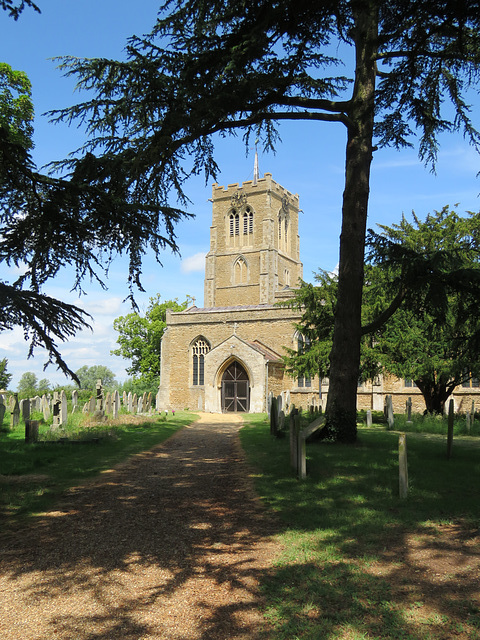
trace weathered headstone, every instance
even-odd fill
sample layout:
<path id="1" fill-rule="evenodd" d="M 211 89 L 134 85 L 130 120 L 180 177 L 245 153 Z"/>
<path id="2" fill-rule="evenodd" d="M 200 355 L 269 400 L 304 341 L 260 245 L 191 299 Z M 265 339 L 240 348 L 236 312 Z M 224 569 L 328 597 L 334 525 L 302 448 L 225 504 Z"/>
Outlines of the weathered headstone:
<path id="1" fill-rule="evenodd" d="M 138 411 L 138 402 L 137 395 L 135 392 L 132 399 L 132 413 L 136 414 Z"/>
<path id="2" fill-rule="evenodd" d="M 68 407 L 67 398 L 65 390 L 62 389 L 61 393 L 60 394 L 60 423 L 62 426 L 67 424 L 68 420 Z"/>
<path id="3" fill-rule="evenodd" d="M 3 397 L 2 400 L 0 403 L 0 427 L 2 426 L 6 410 L 6 407 L 4 403 L 3 402 Z"/>
<path id="4" fill-rule="evenodd" d="M 403 433 L 399 435 L 399 495 L 401 499 L 406 498 L 408 493 L 408 473 L 407 452 L 406 435 Z"/>
<path id="5" fill-rule="evenodd" d="M 14 428 L 19 425 L 20 417 L 20 407 L 18 399 L 18 394 L 16 393 L 15 392 L 14 397 L 13 407 L 11 411 L 11 424 L 12 428 Z"/>
<path id="6" fill-rule="evenodd" d="M 278 436 L 278 435 L 284 431 L 285 421 L 285 414 L 283 410 L 280 410 L 279 415 L 278 421 L 277 438 Z"/>
<path id="7" fill-rule="evenodd" d="M 35 420 L 25 420 L 25 443 L 30 443 L 38 441 L 39 421 Z"/>
<path id="8" fill-rule="evenodd" d="M 102 381 L 101 379 L 98 379 L 96 385 L 96 403 L 95 407 L 96 411 L 103 411 L 103 400 L 104 396 L 103 392 Z"/>
<path id="9" fill-rule="evenodd" d="M 83 407 L 82 412 L 84 414 L 90 413 L 89 412 L 89 402 L 86 402 Z"/>
<path id="10" fill-rule="evenodd" d="M 467 434 L 470 434 L 471 428 L 471 416 L 470 412 L 467 411 L 466 414 L 466 428 Z"/>
<path id="11" fill-rule="evenodd" d="M 411 420 L 412 414 L 412 401 L 411 397 L 408 397 L 406 404 L 407 423 L 412 423 L 412 418 Z"/>
<path id="12" fill-rule="evenodd" d="M 273 392 L 270 391 L 268 395 L 267 406 L 267 411 L 269 415 L 270 416 L 272 400 L 273 398 Z"/>
<path id="13" fill-rule="evenodd" d="M 145 413 L 147 410 L 148 395 L 145 391 L 142 397 L 142 409 Z"/>
<path id="14" fill-rule="evenodd" d="M 392 397 L 391 395 L 387 395 L 386 399 L 387 411 L 387 420 L 389 430 L 394 428 L 394 417 L 393 408 Z"/>
<path id="15" fill-rule="evenodd" d="M 96 408 L 96 398 L 93 396 L 91 396 L 89 400 L 88 407 L 88 411 L 93 414 L 95 412 Z"/>
<path id="16" fill-rule="evenodd" d="M 122 400 L 124 408 L 125 407 L 127 406 L 127 395 L 126 391 L 123 391 Z"/>
<path id="17" fill-rule="evenodd" d="M 108 415 L 112 414 L 113 410 L 112 394 L 108 391 L 105 398 L 105 413 Z"/>
<path id="18" fill-rule="evenodd" d="M 277 436 L 278 422 L 278 418 L 277 399 L 276 397 L 272 397 L 271 405 L 270 410 L 270 434 L 276 437 Z"/>
<path id="19" fill-rule="evenodd" d="M 120 405 L 120 397 L 117 389 L 114 393 L 112 410 L 113 414 L 113 418 L 117 420 L 118 416 Z"/>
<path id="20" fill-rule="evenodd" d="M 152 394 L 153 393 L 149 392 L 147 398 L 147 412 L 149 412 L 150 413 L 152 409 Z"/>
<path id="21" fill-rule="evenodd" d="M 20 401 L 20 407 L 22 415 L 24 421 L 29 419 L 30 417 L 30 400 L 28 399 L 24 399 Z"/>
<path id="22" fill-rule="evenodd" d="M 72 413 L 73 413 L 77 410 L 78 406 L 78 390 L 74 389 L 72 392 Z"/>
<path id="23" fill-rule="evenodd" d="M 138 398 L 138 402 L 137 411 L 139 413 L 143 413 L 143 396 L 142 396 Z"/>
<path id="24" fill-rule="evenodd" d="M 53 416 L 53 426 L 56 427 L 60 426 L 61 422 L 61 400 L 58 392 L 54 392 L 53 397 L 52 418 Z"/>
<path id="25" fill-rule="evenodd" d="M 372 412 L 371 410 L 367 410 L 366 415 L 366 425 L 367 427 L 371 427 L 372 425 Z"/>
<path id="26" fill-rule="evenodd" d="M 43 417 L 45 421 L 49 420 L 51 415 L 50 406 L 47 398 L 45 394 L 42 397 L 42 407 Z"/>
<path id="27" fill-rule="evenodd" d="M 129 413 L 132 413 L 133 409 L 133 399 L 132 394 L 133 393 L 129 392 L 127 398 L 127 409 Z"/>

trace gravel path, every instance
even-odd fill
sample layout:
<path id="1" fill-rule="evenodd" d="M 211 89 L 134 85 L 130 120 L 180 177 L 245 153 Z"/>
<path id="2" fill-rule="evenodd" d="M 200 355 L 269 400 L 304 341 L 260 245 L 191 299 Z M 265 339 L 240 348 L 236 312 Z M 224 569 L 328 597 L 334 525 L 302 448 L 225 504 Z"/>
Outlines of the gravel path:
<path id="1" fill-rule="evenodd" d="M 53 511 L 44 514 L 33 527 L 0 539 L 0 640 L 238 640 L 257 640 L 268 637 L 261 615 L 262 600 L 258 588 L 258 580 L 269 571 L 278 548 L 270 537 L 275 529 L 253 492 L 238 439 L 241 417 L 204 415 L 195 424 L 185 428 L 151 451 L 135 456 L 99 479 L 71 490 Z"/>

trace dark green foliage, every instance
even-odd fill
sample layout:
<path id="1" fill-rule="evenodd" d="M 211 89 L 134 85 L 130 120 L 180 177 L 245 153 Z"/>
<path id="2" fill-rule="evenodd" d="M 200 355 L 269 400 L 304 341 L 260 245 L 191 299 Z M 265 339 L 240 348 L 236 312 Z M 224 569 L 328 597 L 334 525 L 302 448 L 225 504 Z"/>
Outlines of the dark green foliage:
<path id="1" fill-rule="evenodd" d="M 165 247 L 176 249 L 173 228 L 184 213 L 170 204 L 172 198 L 186 206 L 184 183 L 189 176 L 203 172 L 207 180 L 218 171 L 213 152 L 214 136 L 244 130 L 247 144 L 250 135 L 256 135 L 267 149 L 278 142 L 277 123 L 286 120 L 311 120 L 343 124 L 347 133 L 345 182 L 337 300 L 332 349 L 327 423 L 337 409 L 353 416 L 360 358 L 361 301 L 365 239 L 372 155 L 376 146 L 409 146 L 418 132 L 420 158 L 433 166 L 437 151 L 437 134 L 460 129 L 477 148 L 480 141 L 463 96 L 478 83 L 480 55 L 478 4 L 453 1 L 384 2 L 369 0 L 365 2 L 247 1 L 182 0 L 163 4 L 152 33 L 128 40 L 126 60 L 63 58 L 61 64 L 65 73 L 76 77 L 80 89 L 86 92 L 87 101 L 53 114 L 54 119 L 85 125 L 89 139 L 76 155 L 61 164 L 65 180 L 36 181 L 42 189 L 42 201 L 23 205 L 25 219 L 10 221 L 2 255 L 30 264 L 29 277 L 33 287 L 55 274 L 60 264 L 75 265 L 77 271 L 76 288 L 85 276 L 99 277 L 96 270 L 107 265 L 114 254 L 130 254 L 129 285 L 140 286 L 141 258 L 148 244 L 156 252 Z M 345 49 L 356 59 L 347 75 L 337 72 Z M 51 267 L 48 247 L 60 234 L 65 251 L 56 253 Z M 34 241 L 26 244 L 36 229 Z M 50 242 L 45 244 L 44 228 Z"/>
<path id="2" fill-rule="evenodd" d="M 0 390 L 5 390 L 7 389 L 12 377 L 12 374 L 7 373 L 7 369 L 8 361 L 5 357 L 0 362 Z"/>
<path id="3" fill-rule="evenodd" d="M 442 413 L 446 401 L 456 386 L 480 374 L 480 317 L 478 313 L 478 301 L 480 297 L 480 266 L 478 247 L 480 216 L 469 214 L 463 218 L 446 207 L 421 221 L 413 213 L 413 223 L 403 217 L 400 224 L 381 228 L 381 234 L 369 231 L 367 260 L 363 293 L 360 380 L 372 380 L 381 372 L 414 380 L 423 394 L 428 412 Z M 304 311 L 298 329 L 311 340 L 308 354 L 298 354 L 290 349 L 285 360 L 288 368 L 294 375 L 319 372 L 324 376 L 329 376 L 329 356 L 332 343 L 332 326 L 337 293 L 337 278 L 323 272 L 316 276 L 319 286 L 303 284 L 292 305 Z"/>

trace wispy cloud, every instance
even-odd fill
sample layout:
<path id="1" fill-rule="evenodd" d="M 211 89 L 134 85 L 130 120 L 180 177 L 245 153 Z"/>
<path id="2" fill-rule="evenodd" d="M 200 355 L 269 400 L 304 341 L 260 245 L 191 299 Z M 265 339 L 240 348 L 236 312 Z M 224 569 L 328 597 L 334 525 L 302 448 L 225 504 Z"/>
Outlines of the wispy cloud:
<path id="1" fill-rule="evenodd" d="M 200 252 L 182 260 L 181 266 L 181 270 L 183 273 L 198 272 L 203 271 L 205 266 L 205 253 Z"/>

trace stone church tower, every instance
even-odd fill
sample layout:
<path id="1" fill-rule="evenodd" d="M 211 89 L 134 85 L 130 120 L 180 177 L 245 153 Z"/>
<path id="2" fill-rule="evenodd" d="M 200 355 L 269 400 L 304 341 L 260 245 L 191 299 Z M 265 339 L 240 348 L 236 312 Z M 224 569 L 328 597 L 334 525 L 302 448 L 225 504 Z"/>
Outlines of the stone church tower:
<path id="1" fill-rule="evenodd" d="M 160 386 L 157 401 L 157 408 L 204 410 L 213 412 L 240 411 L 261 412 L 266 410 L 269 394 L 288 393 L 296 406 L 309 406 L 316 391 L 318 398 L 318 381 L 307 378 L 294 379 L 285 374 L 282 356 L 286 354 L 285 347 L 296 349 L 300 341 L 294 325 L 300 318 L 299 312 L 276 304 L 291 297 L 302 276 L 302 264 L 300 260 L 298 228 L 299 198 L 274 181 L 270 172 L 263 177 L 225 187 L 214 184 L 212 190 L 212 223 L 210 233 L 210 248 L 206 258 L 204 308 L 192 306 L 184 311 L 175 313 L 167 309 L 167 327 L 162 341 Z"/>

